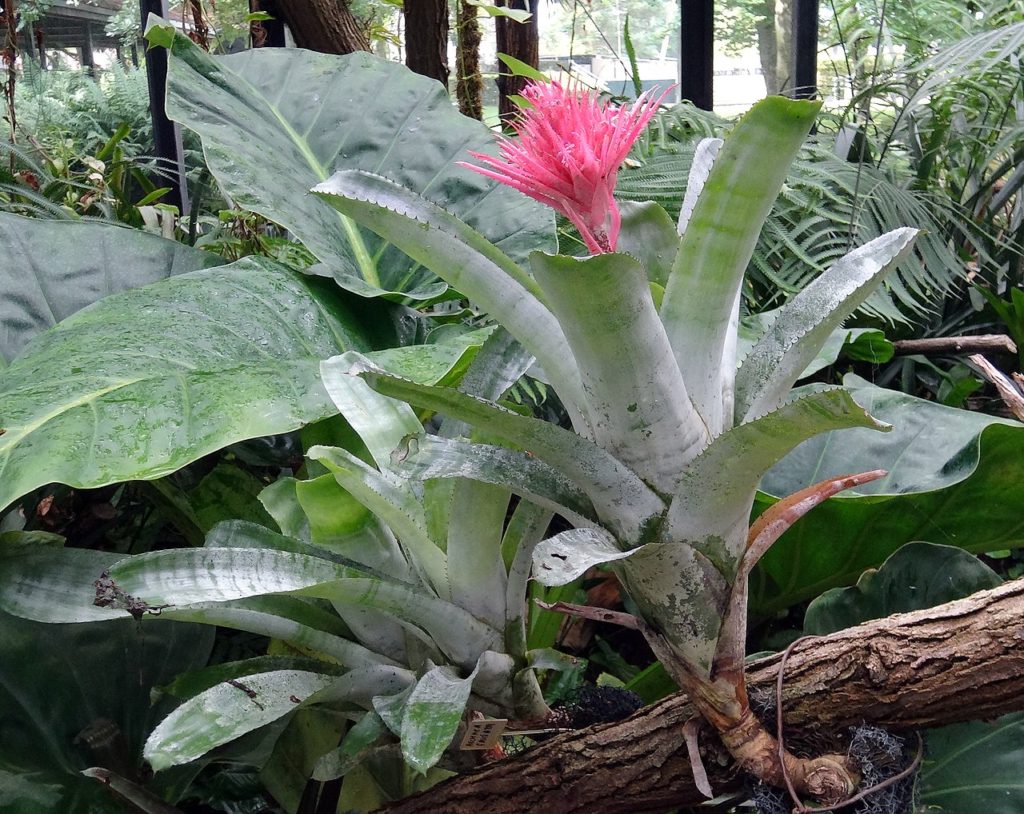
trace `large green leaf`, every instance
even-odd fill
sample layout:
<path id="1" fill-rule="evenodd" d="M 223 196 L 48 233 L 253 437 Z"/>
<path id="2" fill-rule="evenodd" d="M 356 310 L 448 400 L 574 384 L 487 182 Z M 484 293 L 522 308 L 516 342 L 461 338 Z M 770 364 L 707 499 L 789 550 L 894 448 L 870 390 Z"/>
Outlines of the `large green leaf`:
<path id="1" fill-rule="evenodd" d="M 112 624 L 41 624 L 0 613 L 0 707 L 3 721 L 0 742 L 0 811 L 16 814 L 114 814 L 122 810 L 101 785 L 79 773 L 89 766 L 101 766 L 132 776 L 141 766 L 142 743 L 152 725 L 170 709 L 166 700 L 153 706 L 150 696 L 151 689 L 172 679 L 176 673 L 202 666 L 210 654 L 214 629 L 163 621 L 148 621 L 138 624 L 129 619 Z M 171 797 L 189 776 L 158 778 L 152 789 Z"/>
<path id="2" fill-rule="evenodd" d="M 931 731 L 927 735 L 926 759 L 919 778 L 919 799 L 923 810 L 938 810 L 947 814 L 1019 814 L 1024 808 L 1024 785 L 1021 781 L 1021 766 L 1024 761 L 1024 713 L 1015 713 L 990 722 L 972 722 L 954 725 Z"/>
<path id="3" fill-rule="evenodd" d="M 201 135 L 208 165 L 231 200 L 286 227 L 320 258 L 340 285 L 367 296 L 392 291 L 419 298 L 435 297 L 446 288 L 433 275 L 307 192 L 341 168 L 376 171 L 422 194 L 470 222 L 511 256 L 523 258 L 529 250 L 553 248 L 553 217 L 543 207 L 510 189 L 454 164 L 470 158 L 468 151 L 494 152 L 494 136 L 479 122 L 460 116 L 440 84 L 400 66 L 361 52 L 341 57 L 293 49 L 256 49 L 214 58 L 165 24 L 152 29 L 155 41 L 171 48 L 167 100 L 168 115 Z"/>
<path id="4" fill-rule="evenodd" d="M 139 287 L 175 275 L 221 264 L 225 261 L 218 256 L 136 230 L 97 222 L 59 221 L 32 219 L 0 212 L 0 346 L 0 356 L 10 362 L 32 337 L 92 303 L 120 291 Z"/>
<path id="5" fill-rule="evenodd" d="M 933 607 L 1001 584 L 1003 580 L 991 569 L 974 556 L 959 548 L 915 541 L 904 546 L 886 560 L 878 570 L 867 570 L 853 587 L 831 589 L 812 601 L 805 614 L 804 629 L 807 634 L 824 635 L 892 614 Z"/>
<path id="6" fill-rule="evenodd" d="M 1024 429 L 1020 423 L 943 406 L 870 385 L 850 375 L 845 380 L 855 399 L 877 418 L 894 426 L 886 435 L 855 428 L 826 434 L 801 444 L 764 477 L 761 488 L 768 495 L 784 496 L 828 477 L 878 468 L 888 469 L 890 475 L 827 501 L 796 523 L 765 555 L 751 580 L 752 605 L 758 612 L 770 612 L 811 598 L 832 587 L 853 584 L 865 569 L 876 567 L 906 542 L 921 540 L 956 546 L 977 553 L 1024 546 L 1024 521 L 1018 508 L 1024 504 Z M 775 499 L 762 494 L 754 505 L 757 512 Z"/>
<path id="7" fill-rule="evenodd" d="M 349 349 L 369 350 L 363 321 L 369 314 L 358 317 L 343 294 L 328 283 L 293 273 L 266 260 L 251 258 L 225 267 L 189 273 L 108 298 L 35 339 L 0 377 L 0 414 L 5 432 L 0 438 L 0 506 L 36 487 L 56 481 L 79 487 L 94 487 L 124 480 L 157 478 L 213 451 L 239 440 L 289 431 L 336 412 L 320 382 L 319 361 Z"/>

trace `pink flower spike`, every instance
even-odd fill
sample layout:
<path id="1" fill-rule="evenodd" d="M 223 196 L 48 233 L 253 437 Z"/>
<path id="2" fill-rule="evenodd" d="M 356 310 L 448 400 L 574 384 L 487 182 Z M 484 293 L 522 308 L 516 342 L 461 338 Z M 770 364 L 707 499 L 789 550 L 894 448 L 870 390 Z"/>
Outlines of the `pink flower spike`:
<path id="1" fill-rule="evenodd" d="M 461 162 L 463 166 L 516 189 L 564 214 L 579 231 L 590 251 L 595 254 L 615 251 L 621 218 L 613 196 L 618 171 L 634 142 L 653 116 L 668 89 L 655 97 L 649 92 L 643 94 L 630 106 L 617 107 L 598 101 L 594 94 L 564 87 L 558 83 L 532 82 L 522 93 L 529 103 L 514 126 L 518 139 L 499 137 L 501 158 L 473 152 L 472 156 L 488 166 L 483 167 Z"/>

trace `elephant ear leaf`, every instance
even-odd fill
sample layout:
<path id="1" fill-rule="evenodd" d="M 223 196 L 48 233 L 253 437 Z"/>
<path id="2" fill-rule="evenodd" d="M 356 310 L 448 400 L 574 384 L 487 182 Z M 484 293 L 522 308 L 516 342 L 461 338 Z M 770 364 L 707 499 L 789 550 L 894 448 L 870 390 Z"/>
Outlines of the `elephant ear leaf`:
<path id="1" fill-rule="evenodd" d="M 390 295 L 426 300 L 442 294 L 447 286 L 416 261 L 309 193 L 309 189 L 343 168 L 381 173 L 463 218 L 513 258 L 524 259 L 529 249 L 554 247 L 554 219 L 540 204 L 456 165 L 472 151 L 492 152 L 496 149 L 491 131 L 480 122 L 459 115 L 442 86 L 399 65 L 362 52 L 339 56 L 294 49 L 253 49 L 225 56 L 212 56 L 163 21 L 153 17 L 147 33 L 150 41 L 170 49 L 166 108 L 169 116 L 200 135 L 209 168 L 226 194 L 238 205 L 278 223 L 300 240 L 323 263 L 322 270 L 340 285 L 363 296 Z"/>
<path id="2" fill-rule="evenodd" d="M 341 290 L 259 258 L 248 258 L 228 266 L 191 272 L 109 297 L 35 338 L 0 377 L 0 411 L 6 432 L 0 436 L 0 507 L 46 483 L 59 482 L 79 488 L 92 488 L 123 481 L 158 478 L 234 442 L 294 430 L 337 412 L 320 381 L 320 361 L 350 349 L 370 350 L 364 323 Z"/>
<path id="3" fill-rule="evenodd" d="M 4 328 L 0 341 L 0 357 L 9 362 L 38 334 L 96 301 L 121 291 L 136 288 L 176 275 L 224 264 L 224 260 L 216 255 L 136 230 L 98 222 L 41 220 L 0 212 L 0 320 Z"/>

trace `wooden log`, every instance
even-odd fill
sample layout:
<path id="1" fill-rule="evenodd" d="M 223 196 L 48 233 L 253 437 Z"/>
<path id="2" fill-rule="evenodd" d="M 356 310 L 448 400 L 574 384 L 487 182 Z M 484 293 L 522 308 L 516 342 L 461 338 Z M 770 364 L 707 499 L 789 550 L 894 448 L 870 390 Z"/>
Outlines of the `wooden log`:
<path id="1" fill-rule="evenodd" d="M 998 588 L 927 610 L 893 616 L 798 644 L 786 664 L 784 702 L 787 738 L 811 731 L 836 733 L 865 722 L 903 731 L 996 716 L 1024 709 L 1024 580 L 1012 581 Z M 696 788 L 681 729 L 695 714 L 685 695 L 676 694 L 618 723 L 597 726 L 562 736 L 386 807 L 387 814 L 479 814 L 521 814 L 524 810 L 565 814 L 653 814 L 700 803 L 704 799 Z M 701 736 L 710 783 L 717 794 L 738 786 L 734 771 L 709 734 Z M 755 693 L 772 693 L 781 656 L 773 656 L 748 667 L 749 683 Z"/>

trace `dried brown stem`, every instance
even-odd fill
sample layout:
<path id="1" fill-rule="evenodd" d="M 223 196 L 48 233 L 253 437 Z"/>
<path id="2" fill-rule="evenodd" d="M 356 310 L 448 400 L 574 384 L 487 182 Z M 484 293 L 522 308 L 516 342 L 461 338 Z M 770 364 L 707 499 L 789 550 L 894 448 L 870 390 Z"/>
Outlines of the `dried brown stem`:
<path id="1" fill-rule="evenodd" d="M 938 337 L 909 340 L 899 340 L 893 343 L 896 355 L 905 355 L 920 354 L 925 355 L 958 354 L 970 352 L 1001 352 L 1017 354 L 1017 346 L 1008 335 L 974 335 L 972 336 L 946 337 Z"/>
<path id="2" fill-rule="evenodd" d="M 977 365 L 985 376 L 996 388 L 1006 405 L 1017 418 L 1024 422 L 1024 380 L 1019 373 L 1013 374 L 1013 378 L 1007 376 L 990 363 L 985 357 L 979 354 L 969 356 L 970 361 Z"/>

